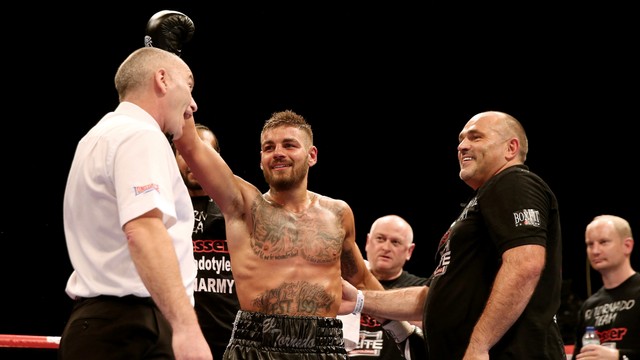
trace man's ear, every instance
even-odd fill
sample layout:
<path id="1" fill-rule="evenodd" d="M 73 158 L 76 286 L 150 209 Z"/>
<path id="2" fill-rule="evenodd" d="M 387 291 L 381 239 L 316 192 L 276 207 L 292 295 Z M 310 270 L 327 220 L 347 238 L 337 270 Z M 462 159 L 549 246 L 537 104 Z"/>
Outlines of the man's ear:
<path id="1" fill-rule="evenodd" d="M 309 149 L 308 154 L 308 163 L 310 167 L 316 164 L 317 162 L 317 157 L 318 151 L 316 147 L 314 146 L 313 146 Z"/>
<path id="2" fill-rule="evenodd" d="M 518 157 L 519 153 L 520 145 L 519 140 L 515 137 L 514 137 L 507 141 L 507 160 L 509 161 Z"/>

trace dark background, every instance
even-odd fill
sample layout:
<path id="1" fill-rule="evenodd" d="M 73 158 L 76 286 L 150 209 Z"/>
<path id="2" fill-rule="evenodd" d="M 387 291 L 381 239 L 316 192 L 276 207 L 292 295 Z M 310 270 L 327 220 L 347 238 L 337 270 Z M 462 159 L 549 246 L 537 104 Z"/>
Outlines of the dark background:
<path id="1" fill-rule="evenodd" d="M 259 166 L 259 132 L 271 112 L 291 109 L 306 117 L 313 127 L 320 162 L 310 170 L 309 189 L 348 202 L 355 213 L 357 241 L 362 250 L 371 221 L 390 212 L 403 216 L 413 225 L 417 246 L 407 270 L 426 277 L 434 267 L 436 245 L 472 191 L 459 178 L 456 155 L 457 135 L 471 115 L 487 110 L 504 110 L 520 120 L 529 134 L 530 150 L 527 164 L 550 184 L 560 203 L 564 242 L 563 276 L 570 292 L 582 299 L 601 285 L 599 275 L 587 272 L 583 228 L 596 214 L 611 213 L 627 218 L 636 232 L 640 231 L 637 182 L 638 132 L 636 108 L 638 101 L 638 26 L 629 9 L 586 5 L 563 8 L 489 4 L 442 7 L 430 3 L 419 6 L 302 4 L 297 5 L 225 4 L 156 1 L 136 4 L 136 9 L 112 2 L 101 4 L 28 6 L 7 20 L 5 39 L 4 151 L 5 159 L 3 215 L 0 224 L 4 304 L 0 313 L 0 334 L 60 335 L 72 304 L 63 291 L 71 269 L 67 256 L 62 225 L 62 199 L 67 173 L 77 141 L 102 115 L 118 106 L 112 79 L 119 64 L 132 51 L 143 45 L 145 22 L 157 11 L 168 9 L 183 12 L 193 20 L 196 30 L 192 41 L 183 47 L 183 58 L 195 73 L 194 97 L 199 106 L 195 119 L 210 126 L 219 137 L 223 155 L 235 173 L 267 191 Z M 633 266 L 640 269 L 639 250 L 634 251 Z"/>

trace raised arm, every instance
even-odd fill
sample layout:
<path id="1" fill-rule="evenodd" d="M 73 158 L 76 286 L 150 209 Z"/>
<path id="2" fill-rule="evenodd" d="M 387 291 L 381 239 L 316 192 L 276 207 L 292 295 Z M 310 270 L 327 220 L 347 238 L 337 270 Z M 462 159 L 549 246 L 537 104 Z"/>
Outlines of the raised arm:
<path id="1" fill-rule="evenodd" d="M 182 136 L 173 139 L 176 149 L 184 159 L 189 166 L 194 175 L 205 191 L 218 205 L 225 216 L 229 217 L 242 212 L 244 202 L 243 195 L 243 189 L 250 189 L 251 192 L 259 193 L 257 189 L 240 178 L 235 176 L 227 164 L 222 158 L 219 153 L 202 141 L 198 135 L 195 126 L 194 118 L 192 117 L 185 121 Z"/>

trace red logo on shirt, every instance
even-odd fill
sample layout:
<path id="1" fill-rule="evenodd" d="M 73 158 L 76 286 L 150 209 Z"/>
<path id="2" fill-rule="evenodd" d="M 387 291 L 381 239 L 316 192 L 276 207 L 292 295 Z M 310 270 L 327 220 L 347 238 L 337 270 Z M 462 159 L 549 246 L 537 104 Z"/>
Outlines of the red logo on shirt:
<path id="1" fill-rule="evenodd" d="M 142 194 L 155 190 L 155 191 L 159 192 L 159 186 L 156 184 L 151 183 L 146 185 L 140 186 L 134 186 L 134 191 L 136 196 Z"/>
<path id="2" fill-rule="evenodd" d="M 209 253 L 213 252 L 218 253 L 228 253 L 227 240 L 193 240 L 193 249 L 194 253 Z"/>

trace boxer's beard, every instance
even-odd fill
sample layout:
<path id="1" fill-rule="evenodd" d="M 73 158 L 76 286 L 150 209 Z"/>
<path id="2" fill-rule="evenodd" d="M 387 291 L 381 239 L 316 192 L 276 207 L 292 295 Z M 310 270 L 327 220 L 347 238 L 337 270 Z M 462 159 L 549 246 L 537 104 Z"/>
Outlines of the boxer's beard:
<path id="1" fill-rule="evenodd" d="M 290 175 L 279 174 L 274 175 L 273 171 L 263 169 L 263 174 L 267 183 L 276 190 L 281 191 L 289 190 L 304 180 L 307 175 L 309 167 L 305 162 L 302 166 L 292 166 Z"/>

